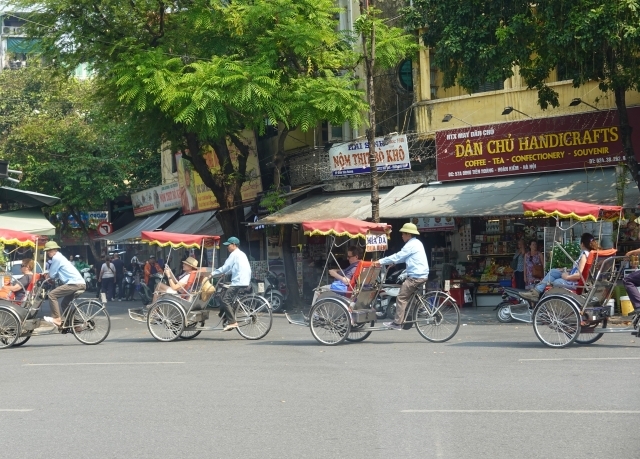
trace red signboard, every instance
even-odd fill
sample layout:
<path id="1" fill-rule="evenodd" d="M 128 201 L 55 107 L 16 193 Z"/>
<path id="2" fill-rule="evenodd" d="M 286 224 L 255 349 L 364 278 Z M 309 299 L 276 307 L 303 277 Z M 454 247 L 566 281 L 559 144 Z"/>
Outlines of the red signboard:
<path id="1" fill-rule="evenodd" d="M 597 167 L 614 166 L 624 159 L 617 110 L 606 110 L 567 116 L 553 117 L 441 131 L 436 133 L 437 169 L 438 180 L 445 181 L 492 177 Z M 628 108 L 630 122 L 633 127 L 633 141 L 636 151 L 640 150 L 640 107 Z"/>

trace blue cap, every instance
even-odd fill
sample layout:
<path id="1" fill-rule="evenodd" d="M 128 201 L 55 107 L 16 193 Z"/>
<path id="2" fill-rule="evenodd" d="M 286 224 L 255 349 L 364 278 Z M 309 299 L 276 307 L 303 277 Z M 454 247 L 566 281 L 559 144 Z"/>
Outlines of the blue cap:
<path id="1" fill-rule="evenodd" d="M 222 244 L 227 246 L 231 244 L 238 245 L 240 244 L 240 240 L 238 238 L 234 237 L 230 237 L 227 241 Z"/>

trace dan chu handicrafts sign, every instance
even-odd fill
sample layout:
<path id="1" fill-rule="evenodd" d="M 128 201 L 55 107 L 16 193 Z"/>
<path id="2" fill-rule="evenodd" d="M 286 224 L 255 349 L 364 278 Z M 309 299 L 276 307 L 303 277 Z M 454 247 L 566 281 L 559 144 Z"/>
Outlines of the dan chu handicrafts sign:
<path id="1" fill-rule="evenodd" d="M 354 142 L 340 144 L 333 147 L 329 150 L 331 172 L 333 176 L 351 175 L 369 173 L 370 171 L 369 160 L 369 143 L 366 141 L 352 141 Z M 410 169 L 409 151 L 406 135 L 393 135 L 389 140 L 385 141 L 383 137 L 375 137 L 375 143 L 377 170 L 380 171 L 405 170 Z"/>
<path id="2" fill-rule="evenodd" d="M 617 111 L 610 110 L 577 115 L 554 117 L 442 131 L 436 133 L 437 169 L 438 180 L 443 181 L 512 175 L 598 167 L 614 166 L 624 160 Z M 630 122 L 634 125 L 633 136 L 634 145 L 640 145 L 640 107 L 628 109 Z"/>

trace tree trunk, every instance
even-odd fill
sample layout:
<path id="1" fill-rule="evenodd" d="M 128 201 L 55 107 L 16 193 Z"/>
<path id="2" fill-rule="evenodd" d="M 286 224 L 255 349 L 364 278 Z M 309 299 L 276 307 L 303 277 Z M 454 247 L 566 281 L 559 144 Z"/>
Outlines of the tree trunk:
<path id="1" fill-rule="evenodd" d="M 626 163 L 637 186 L 640 190 L 640 177 L 638 176 L 639 170 L 632 143 L 632 128 L 629 123 L 626 101 L 626 92 L 623 87 L 614 89 L 615 101 L 619 116 L 620 132 L 621 140 L 625 154 Z"/>
<path id="2" fill-rule="evenodd" d="M 88 241 L 90 241 L 89 247 L 95 260 L 100 260 L 100 253 L 95 249 L 95 245 L 92 242 L 89 236 L 89 231 L 85 224 L 82 220 L 80 216 L 80 212 L 73 208 L 70 208 L 70 213 L 78 223 L 83 233 Z M 87 262 L 88 264 L 88 259 Z"/>
<path id="3" fill-rule="evenodd" d="M 281 170 L 284 164 L 284 159 L 285 155 L 284 144 L 290 130 L 289 128 L 285 127 L 279 135 L 277 151 L 274 157 L 274 166 L 273 187 L 276 191 L 280 189 L 281 181 Z"/>
<path id="4" fill-rule="evenodd" d="M 375 24 L 372 23 L 369 38 L 364 33 L 362 37 L 363 52 L 367 84 L 367 93 L 369 108 L 369 128 L 367 131 L 367 138 L 369 146 L 369 161 L 371 180 L 371 205 L 372 221 L 377 223 L 380 221 L 379 212 L 379 180 L 377 168 L 377 161 L 375 145 L 376 122 L 375 111 L 376 113 L 374 82 L 375 50 Z M 366 1 L 360 1 L 360 6 L 361 14 L 365 14 L 370 13 L 370 8 L 374 8 L 374 0 Z M 367 37 L 370 42 L 370 46 L 367 46 Z"/>
<path id="5" fill-rule="evenodd" d="M 291 249 L 292 225 L 284 225 L 283 242 L 283 257 L 287 290 L 287 311 L 293 311 L 300 307 L 301 303 L 301 299 L 299 293 L 297 279 L 295 255 Z"/>

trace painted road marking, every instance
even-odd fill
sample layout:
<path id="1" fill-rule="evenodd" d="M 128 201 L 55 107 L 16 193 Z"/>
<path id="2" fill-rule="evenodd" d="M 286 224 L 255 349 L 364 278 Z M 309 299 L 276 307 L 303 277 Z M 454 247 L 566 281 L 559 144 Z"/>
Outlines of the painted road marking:
<path id="1" fill-rule="evenodd" d="M 557 414 L 640 414 L 640 411 L 626 410 L 402 410 L 401 413 L 524 413 Z"/>
<path id="2" fill-rule="evenodd" d="M 588 361 L 592 360 L 596 361 L 601 360 L 640 360 L 640 357 L 615 357 L 597 358 L 551 358 L 529 359 L 519 359 L 519 361 Z"/>
<path id="3" fill-rule="evenodd" d="M 86 363 L 51 363 L 29 364 L 24 364 L 21 366 L 71 366 L 94 365 L 151 365 L 174 364 L 183 364 L 186 362 L 102 362 L 98 363 L 98 362 L 91 363 L 90 361 Z"/>
<path id="4" fill-rule="evenodd" d="M 0 412 L 29 412 L 34 410 L 32 409 L 1 409 L 0 407 Z"/>

